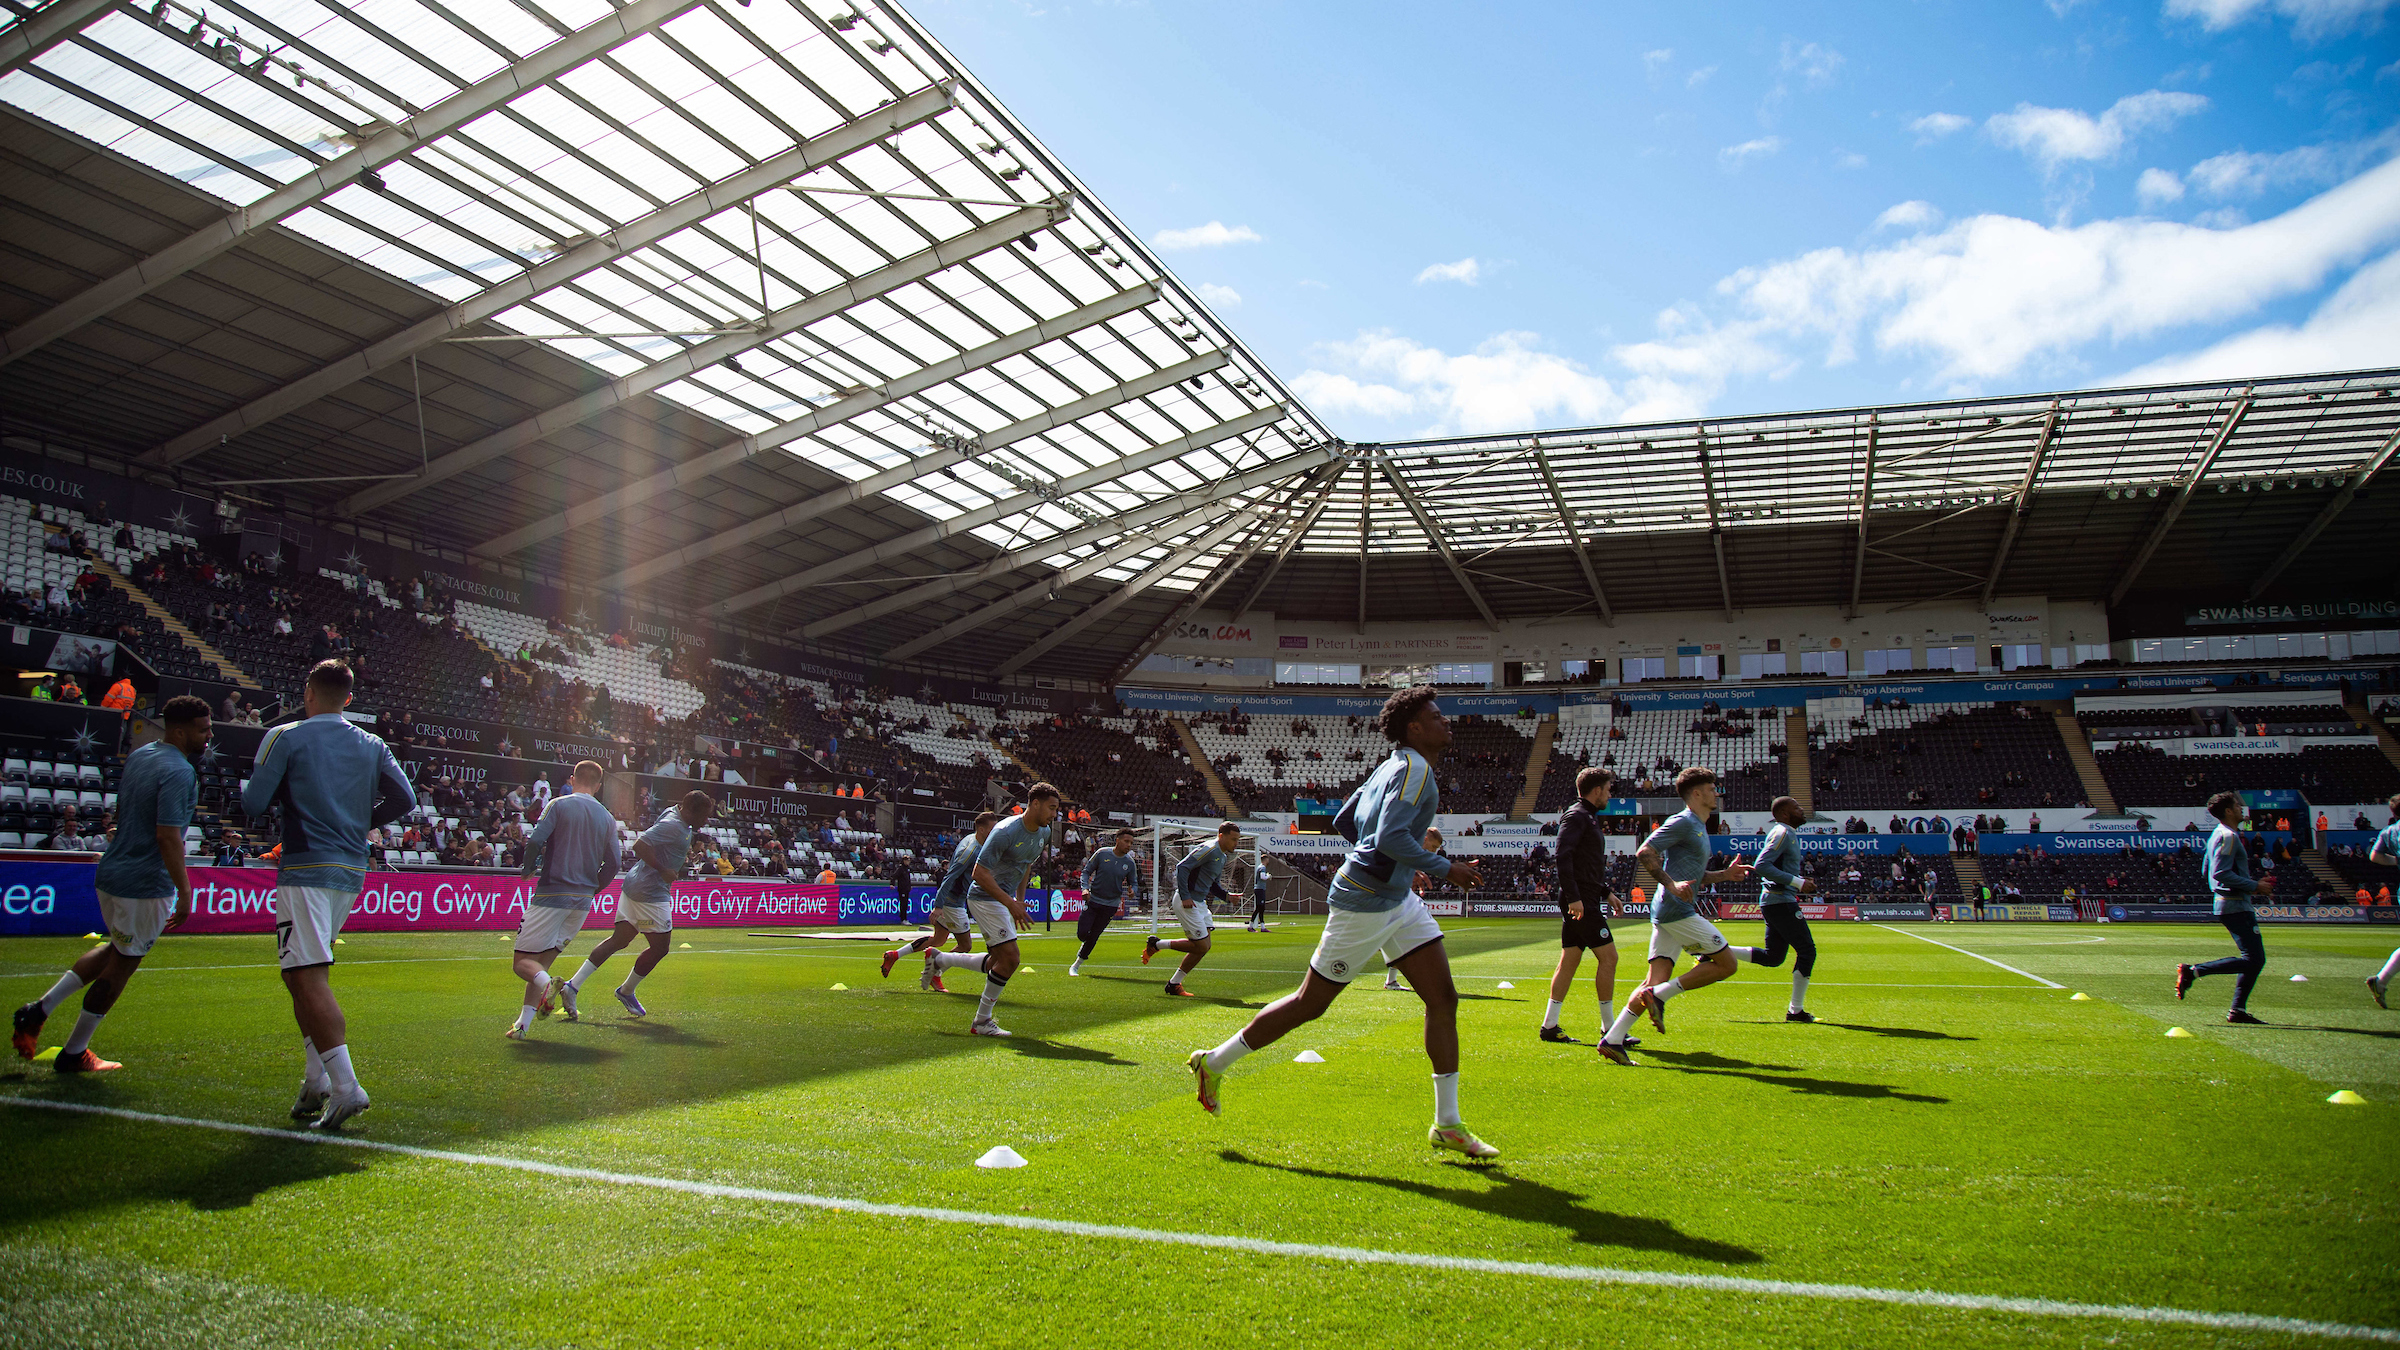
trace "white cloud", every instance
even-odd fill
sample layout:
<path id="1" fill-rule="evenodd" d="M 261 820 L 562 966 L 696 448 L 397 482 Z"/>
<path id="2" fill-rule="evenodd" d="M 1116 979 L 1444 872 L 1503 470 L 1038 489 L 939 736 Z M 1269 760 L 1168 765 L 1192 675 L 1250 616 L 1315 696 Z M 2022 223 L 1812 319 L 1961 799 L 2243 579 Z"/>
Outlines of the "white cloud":
<path id="1" fill-rule="evenodd" d="M 1197 291 L 1199 298 L 1205 303 L 1215 308 L 1238 307 L 1242 302 L 1242 296 L 1233 288 L 1213 283 L 1203 283 L 1198 286 Z"/>
<path id="2" fill-rule="evenodd" d="M 1771 156 L 1780 150 L 1783 143 L 1779 136 L 1766 136 L 1723 148 L 1718 152 L 1721 165 L 1733 169 L 1738 169 L 1755 157 Z"/>
<path id="3" fill-rule="evenodd" d="M 1565 357 L 1537 350 L 1538 335 L 1520 332 L 1499 333 L 1471 353 L 1452 355 L 1385 330 L 1363 332 L 1353 341 L 1327 344 L 1322 350 L 1333 370 L 1311 368 L 1292 380 L 1294 390 L 1322 413 L 1353 412 L 1381 418 L 1428 417 L 1432 432 L 1476 433 L 1601 421 L 1622 407 L 1610 382 Z"/>
<path id="4" fill-rule="evenodd" d="M 1646 52 L 1642 58 L 1645 68 L 1655 75 L 1672 61 L 1674 54 L 1673 49 L 1657 49 Z"/>
<path id="5" fill-rule="evenodd" d="M 1972 125 L 1972 119 L 1958 114 L 1936 112 L 1916 119 L 1908 123 L 1908 129 L 1917 136 L 1920 144 L 1943 138 Z"/>
<path id="6" fill-rule="evenodd" d="M 1687 88 L 1697 88 L 1708 81 L 1721 67 L 1713 64 L 1708 66 L 1695 69 L 1687 76 L 1685 81 Z"/>
<path id="7" fill-rule="evenodd" d="M 2152 208 L 2179 200 L 2186 194 L 2183 181 L 2173 172 L 2156 167 L 2143 170 L 2136 183 L 2137 198 L 2145 208 Z"/>
<path id="8" fill-rule="evenodd" d="M 1263 242 L 1263 237 L 1246 225 L 1228 226 L 1213 220 L 1203 226 L 1163 230 L 1153 237 L 1154 246 L 1166 250 L 1179 250 Z"/>
<path id="9" fill-rule="evenodd" d="M 1899 203 L 1882 212 L 1875 222 L 1875 229 L 1900 228 L 1920 230 L 1937 225 L 1943 218 L 1943 213 L 1930 203 L 1922 200 L 1911 200 Z"/>
<path id="10" fill-rule="evenodd" d="M 2195 18 L 2209 31 L 2221 31 L 2267 12 L 2291 21 L 2298 36 L 2309 39 L 2321 38 L 2362 25 L 2371 26 L 2395 0 L 2166 0 L 2164 11 L 2169 18 Z"/>
<path id="11" fill-rule="evenodd" d="M 1866 167 L 1870 161 L 1865 155 L 1852 151 L 1842 150 L 1836 152 L 1834 159 L 1835 167 L 1846 170 L 1854 170 Z"/>
<path id="12" fill-rule="evenodd" d="M 1655 341 L 1618 352 L 1625 364 L 1706 394 L 1710 382 L 1809 355 L 1834 365 L 1855 359 L 1861 348 L 1928 361 L 1932 378 L 1964 383 L 2016 377 L 2032 366 L 2071 359 L 2088 344 L 2144 339 L 2184 328 L 2236 320 L 2275 300 L 2309 292 L 2338 270 L 2400 242 L 2400 161 L 2390 161 L 2273 218 L 2224 229 L 2135 217 L 2068 226 L 1987 214 L 1869 251 L 1831 248 L 1736 272 L 1718 283 L 1733 315 L 1713 322 L 1683 312 Z"/>
<path id="13" fill-rule="evenodd" d="M 2152 90 L 2120 99 L 2096 119 L 2080 110 L 2048 108 L 2022 103 L 2013 112 L 1994 115 L 1985 125 L 1997 143 L 2027 153 L 2049 171 L 2069 161 L 2099 161 L 2113 158 L 2136 133 L 2168 126 L 2207 107 L 2208 100 L 2198 94 Z"/>
<path id="14" fill-rule="evenodd" d="M 1781 46 L 1780 65 L 1784 71 L 1799 75 L 1806 84 L 1812 87 L 1820 87 L 1832 83 L 1846 59 L 1836 50 L 1813 42 L 1802 44 L 1786 38 Z"/>
<path id="15" fill-rule="evenodd" d="M 2400 127 L 2394 127 L 2376 136 L 2355 141 L 2321 143 L 2270 154 L 2235 151 L 2214 156 L 2195 165 L 2187 177 L 2191 185 L 2213 197 L 2254 196 L 2271 189 L 2320 186 L 2345 179 L 2367 165 L 2387 157 L 2400 148 Z"/>
<path id="16" fill-rule="evenodd" d="M 1443 281 L 1473 285 L 1477 283 L 1481 274 L 1481 266 L 1476 258 L 1471 256 L 1454 262 L 1428 265 L 1415 278 L 1416 284 Z"/>
<path id="17" fill-rule="evenodd" d="M 2151 383 L 2320 372 L 2400 365 L 2400 253 L 2392 253 L 2360 269 L 2301 325 L 2268 325 L 2231 337 L 2200 351 L 2154 361 L 2109 383 Z"/>

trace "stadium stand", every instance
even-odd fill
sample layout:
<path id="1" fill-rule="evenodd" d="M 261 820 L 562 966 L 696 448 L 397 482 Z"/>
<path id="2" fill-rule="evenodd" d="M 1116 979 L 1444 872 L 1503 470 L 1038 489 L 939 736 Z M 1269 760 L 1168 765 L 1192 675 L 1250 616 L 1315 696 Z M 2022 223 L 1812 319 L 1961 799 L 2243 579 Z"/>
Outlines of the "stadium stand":
<path id="1" fill-rule="evenodd" d="M 1785 790 L 1783 719 L 1776 711 L 1736 709 L 1726 714 L 1706 705 L 1699 711 L 1617 709 L 1608 723 L 1561 726 L 1536 806 L 1536 815 L 1554 815 L 1574 801 L 1573 781 L 1577 770 L 1595 764 L 1612 769 L 1618 775 L 1617 796 L 1657 796 L 1670 794 L 1676 771 L 1694 765 L 1714 769 L 1720 776 L 1721 810 L 1764 811 Z"/>
<path id="2" fill-rule="evenodd" d="M 215 682 L 221 673 L 93 563 L 102 559 L 120 575 L 128 575 L 166 550 L 194 545 L 194 538 L 131 524 L 93 522 L 83 512 L 0 496 L 0 618 L 131 644 L 159 674 Z"/>
<path id="3" fill-rule="evenodd" d="M 2119 801 L 2147 806 L 2199 806 L 2214 792 L 2229 789 L 2293 789 L 2323 801 L 2351 802 L 2379 800 L 2400 789 L 2400 773 L 2374 745 L 2304 745 L 2293 755 L 2170 755 L 2154 747 L 2123 743 L 2094 755 Z"/>
<path id="4" fill-rule="evenodd" d="M 2081 805 L 2083 795 L 2054 722 L 2026 705 L 1939 703 L 1867 710 L 1834 726 L 1812 725 L 1811 766 L 1817 811 L 1906 809 L 2051 808 Z"/>

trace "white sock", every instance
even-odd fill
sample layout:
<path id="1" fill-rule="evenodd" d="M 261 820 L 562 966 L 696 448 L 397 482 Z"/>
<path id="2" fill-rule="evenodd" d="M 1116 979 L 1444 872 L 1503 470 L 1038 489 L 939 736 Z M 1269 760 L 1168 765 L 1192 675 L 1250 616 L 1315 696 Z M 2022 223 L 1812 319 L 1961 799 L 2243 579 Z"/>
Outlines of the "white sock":
<path id="1" fill-rule="evenodd" d="M 1007 980 L 1000 976 L 987 973 L 986 987 L 980 998 L 977 1017 L 978 1022 L 989 1022 L 993 1020 L 994 1009 L 1006 986 Z"/>
<path id="2" fill-rule="evenodd" d="M 553 982 L 553 978 L 547 970 L 538 971 L 532 982 L 537 999 L 543 994 L 548 992 Z"/>
<path id="3" fill-rule="evenodd" d="M 1628 1001 L 1624 1009 L 1611 1023 L 1603 1039 L 1611 1043 L 1622 1044 L 1630 1027 L 1639 1015 L 1639 1010 Z"/>
<path id="4" fill-rule="evenodd" d="M 1453 1127 L 1461 1124 L 1458 1102 L 1458 1072 L 1445 1074 L 1433 1074 L 1436 1102 L 1436 1126 Z"/>
<path id="5" fill-rule="evenodd" d="M 1542 1025 L 1546 1029 L 1556 1029 L 1560 1023 L 1560 1018 L 1564 1005 L 1562 1000 L 1553 999 L 1548 1001 L 1545 1017 Z"/>
<path id="6" fill-rule="evenodd" d="M 61 1054 L 69 1056 L 79 1054 L 86 1050 L 92 1037 L 105 1015 L 86 1010 L 80 1013 L 73 1033 L 61 1049 Z"/>
<path id="7" fill-rule="evenodd" d="M 1672 997 L 1685 991 L 1679 977 L 1670 980 L 1664 984 L 1653 986 L 1651 990 L 1653 997 L 1663 1003 Z"/>
<path id="8" fill-rule="evenodd" d="M 1614 1022 L 1617 1014 L 1614 1003 L 1609 1000 L 1601 1000 L 1599 1004 L 1600 1018 L 1604 1029 Z"/>
<path id="9" fill-rule="evenodd" d="M 1169 974 L 1166 983 L 1169 988 L 1180 987 L 1186 972 L 1180 967 Z"/>
<path id="10" fill-rule="evenodd" d="M 1749 962 L 1755 963 L 1758 958 L 1758 949 L 1749 947 L 1737 946 L 1729 946 L 1724 950 L 1736 963 Z"/>
<path id="11" fill-rule="evenodd" d="M 85 980 L 72 970 L 63 974 L 50 990 L 38 1001 L 44 1016 L 49 1016 L 71 995 L 85 985 Z"/>
<path id="12" fill-rule="evenodd" d="M 358 1082 L 351 1063 L 350 1050 L 346 1044 L 322 1053 L 321 1057 L 324 1069 L 334 1090 L 338 1092 L 355 1092 L 358 1088 Z"/>
<path id="13" fill-rule="evenodd" d="M 2389 982 L 2394 978 L 2396 973 L 2400 973 L 2400 949 L 2396 949 L 2380 971 L 2377 977 L 2379 981 Z"/>
<path id="14" fill-rule="evenodd" d="M 516 1028 L 521 1032 L 530 1028 L 536 1016 L 536 1006 L 531 1004 L 523 1004 L 520 1008 L 516 1021 Z"/>
<path id="15" fill-rule="evenodd" d="M 978 971 L 986 971 L 986 954 L 969 954 L 950 952 L 937 952 L 933 954 L 934 963 L 937 969 L 963 968 Z"/>
<path id="16" fill-rule="evenodd" d="M 588 978 L 597 971 L 598 967 L 593 961 L 587 958 L 573 977 L 566 981 L 568 988 L 579 993 Z"/>
<path id="17" fill-rule="evenodd" d="M 1793 990 L 1789 1010 L 1795 1012 L 1803 1011 L 1809 976 L 1795 971 L 1792 977 Z"/>
<path id="18" fill-rule="evenodd" d="M 304 1037 L 304 1088 L 313 1091 L 325 1091 L 329 1081 L 323 1058 L 316 1049 L 312 1038 Z"/>
<path id="19" fill-rule="evenodd" d="M 632 994 L 645 976 L 643 972 L 636 968 L 629 972 L 619 987 L 624 993 Z"/>
<path id="20" fill-rule="evenodd" d="M 1213 1072 L 1224 1072 L 1253 1050 L 1238 1033 L 1207 1054 L 1206 1065 Z"/>

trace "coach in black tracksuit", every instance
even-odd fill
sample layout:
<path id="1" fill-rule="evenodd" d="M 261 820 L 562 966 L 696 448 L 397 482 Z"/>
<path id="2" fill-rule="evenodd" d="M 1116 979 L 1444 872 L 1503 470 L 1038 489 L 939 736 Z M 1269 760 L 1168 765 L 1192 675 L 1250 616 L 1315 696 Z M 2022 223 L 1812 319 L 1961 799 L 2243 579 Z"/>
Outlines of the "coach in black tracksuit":
<path id="1" fill-rule="evenodd" d="M 1613 892 L 1607 879 L 1608 863 L 1605 840 L 1595 815 L 1608 798 L 1615 776 L 1603 767 L 1582 769 L 1576 780 L 1579 800 L 1560 816 L 1557 840 L 1558 901 L 1563 915 L 1560 958 L 1551 981 L 1548 1006 L 1539 1037 L 1546 1042 L 1577 1043 L 1560 1028 L 1559 1018 L 1585 949 L 1595 956 L 1594 984 L 1603 1028 L 1613 1021 L 1617 952 L 1610 926 Z"/>
<path id="2" fill-rule="evenodd" d="M 1135 833 L 1129 829 L 1117 830 L 1112 848 L 1093 855 L 1084 864 L 1083 910 L 1078 922 L 1079 953 L 1069 967 L 1069 975 L 1080 975 L 1080 962 L 1089 958 L 1098 939 L 1123 906 L 1139 898 L 1140 863 L 1131 852 Z"/>

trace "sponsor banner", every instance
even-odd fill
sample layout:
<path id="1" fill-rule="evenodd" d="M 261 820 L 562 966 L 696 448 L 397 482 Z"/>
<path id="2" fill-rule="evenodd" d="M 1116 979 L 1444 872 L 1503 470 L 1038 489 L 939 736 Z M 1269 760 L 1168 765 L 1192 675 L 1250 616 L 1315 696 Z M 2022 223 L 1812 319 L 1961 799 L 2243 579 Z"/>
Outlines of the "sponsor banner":
<path id="1" fill-rule="evenodd" d="M 1805 855 L 1836 856 L 1848 854 L 1873 855 L 1896 855 L 1903 852 L 1920 855 L 1948 855 L 1951 851 L 1951 840 L 1947 834 L 1845 834 L 1799 833 L 1796 840 Z M 1765 837 L 1762 833 L 1753 835 L 1720 835 L 1710 837 L 1712 851 L 1729 857 L 1736 853 L 1753 859 L 1763 846 Z"/>
<path id="2" fill-rule="evenodd" d="M 1612 688 L 1577 688 L 1555 695 L 1565 705 L 1609 702 L 1612 697 L 1634 710 L 1697 709 L 1710 701 L 1722 708 L 1797 708 L 1816 698 L 1902 699 L 1918 703 L 2070 700 L 2078 693 L 2154 690 L 2181 692 L 2221 680 L 2217 687 L 2231 689 L 2236 673 L 2120 674 L 2032 678 L 1945 679 L 1928 672 L 1928 678 L 1817 682 L 1725 682 L 1650 688 L 1640 683 Z M 2248 691 L 2263 687 L 2310 688 L 2331 686 L 2346 678 L 2354 683 L 2372 676 L 2372 667 L 2237 672 Z"/>
<path id="3" fill-rule="evenodd" d="M 1463 655 L 1488 656 L 1493 649 L 1491 633 L 1457 634 L 1364 635 L 1358 634 L 1277 634 L 1277 652 L 1303 652 L 1318 656 L 1342 656 L 1364 661 L 1400 659 L 1411 660 L 1428 656 Z"/>
<path id="4" fill-rule="evenodd" d="M 2301 744 L 2300 738 L 2288 735 L 2261 736 L 2184 737 L 2165 739 L 2144 739 L 2131 743 L 2169 755 L 2182 756 L 2265 756 L 2297 754 Z M 2095 739 L 2094 749 L 2114 748 L 2115 742 Z"/>
<path id="5" fill-rule="evenodd" d="M 936 886 L 916 885 L 911 888 L 904 921 L 901 917 L 897 895 L 889 887 L 871 888 L 877 893 L 856 907 L 857 919 L 850 918 L 853 908 L 845 886 L 843 922 L 930 924 Z M 1028 890 L 1023 895 L 1030 923 L 1070 922 L 1079 919 L 1084 912 L 1083 893 L 1079 890 Z"/>
<path id="6" fill-rule="evenodd" d="M 1749 901 L 1718 901 L 1717 906 L 1717 917 L 1719 921 L 1729 921 L 1740 920 L 1747 921 L 1763 919 L 1763 907 L 1753 899 Z"/>
<path id="7" fill-rule="evenodd" d="M 2329 624 L 2380 623 L 2400 619 L 2400 600 L 2386 599 L 2356 600 L 2323 598 L 2292 604 L 2256 604 L 2197 608 L 2186 611 L 2183 621 L 2186 627 L 2202 627 L 2262 624 Z"/>
<path id="8" fill-rule="evenodd" d="M 1880 902 L 1876 903 L 1862 903 L 1856 907 L 1856 916 L 1862 920 L 1875 921 L 1904 920 L 1928 920 L 1935 907 L 1924 903 L 1906 904 Z"/>
<path id="9" fill-rule="evenodd" d="M 2206 831 L 2180 832 L 2131 832 L 2039 834 L 1982 834 L 1976 841 L 1976 852 L 1981 855 L 2013 854 L 2037 846 L 2051 854 L 2116 855 L 2131 846 L 2152 854 L 2171 854 L 2186 846 L 2196 852 L 2204 849 L 2208 835 Z M 2291 837 L 2287 832 L 2271 831 L 2258 834 L 2268 848 Z"/>
<path id="10" fill-rule="evenodd" d="M 354 932 L 513 931 L 519 927 L 533 884 L 514 873 L 370 872 L 344 927 Z M 729 877 L 674 882 L 674 921 L 680 926 L 808 926 L 897 919 L 898 905 L 889 886 L 840 887 L 766 879 Z M 0 861 L 0 934 L 79 934 L 100 927 L 91 864 L 59 864 Z M 273 932 L 277 872 L 271 868 L 191 867 L 196 906 L 183 934 L 257 934 Z M 594 898 L 584 927 L 606 929 L 613 923 L 618 887 L 614 882 Z"/>
<path id="11" fill-rule="evenodd" d="M 2365 907 L 2353 905 L 2318 905 L 2254 904 L 2255 913 L 2261 922 L 2363 923 L 2368 921 Z"/>
<path id="12" fill-rule="evenodd" d="M 2400 907 L 2379 905 L 2366 909 L 2366 917 L 2369 923 L 2400 923 Z"/>
<path id="13" fill-rule="evenodd" d="M 1423 901 L 1427 912 L 1435 917 L 1463 917 L 1466 912 L 1466 904 L 1462 899 L 1430 899 Z"/>
<path id="14" fill-rule="evenodd" d="M 1540 822 L 1525 822 L 1521 823 L 1494 821 L 1482 825 L 1481 834 L 1487 838 L 1520 836 L 1533 837 L 1540 836 L 1543 828 Z"/>
<path id="15" fill-rule="evenodd" d="M 1335 695 L 1298 695 L 1260 691 L 1218 692 L 1198 690 L 1119 687 L 1115 698 L 1126 708 L 1176 713 L 1241 711 L 1256 716 L 1376 716 L 1385 702 L 1385 694 Z M 1443 691 L 1438 700 L 1445 713 L 1506 717 L 1527 711 L 1540 715 L 1555 715 L 1559 706 L 1558 695 L 1530 692 Z"/>
<path id="16" fill-rule="evenodd" d="M 2106 907 L 2106 917 L 2113 922 L 2183 921 L 2213 921 L 2215 917 L 2211 904 L 2111 904 Z"/>
<path id="17" fill-rule="evenodd" d="M 1554 902 L 1527 900 L 1501 900 L 1489 901 L 1477 899 L 1469 903 L 1468 907 L 1474 915 L 1485 916 L 1560 917 L 1560 911 Z"/>
<path id="18" fill-rule="evenodd" d="M 459 718 L 392 710 L 378 722 L 378 732 L 405 735 L 419 748 L 497 755 L 504 740 L 513 746 L 519 758 L 544 764 L 597 760 L 610 770 L 626 767 L 631 745 L 611 737 L 586 734 L 567 735 Z"/>

